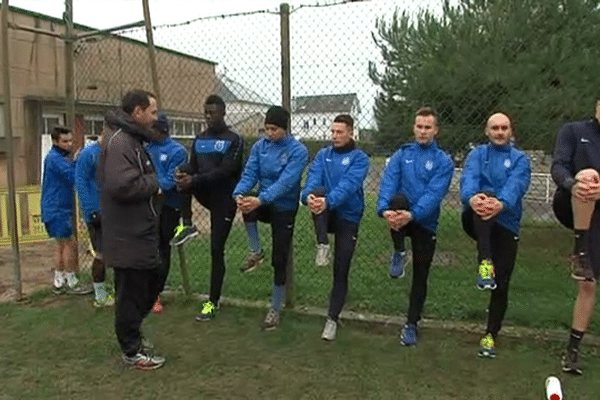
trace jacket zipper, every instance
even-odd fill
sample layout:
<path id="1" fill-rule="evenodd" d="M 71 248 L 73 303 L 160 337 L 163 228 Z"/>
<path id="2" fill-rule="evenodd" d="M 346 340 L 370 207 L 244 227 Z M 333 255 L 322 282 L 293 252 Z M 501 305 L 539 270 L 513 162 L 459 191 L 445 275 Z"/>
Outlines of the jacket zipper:
<path id="1" fill-rule="evenodd" d="M 143 165 L 141 158 L 141 154 L 139 149 L 136 149 L 136 153 L 140 170 L 141 173 L 144 174 L 144 170 Z M 152 213 L 154 217 L 157 217 L 157 213 L 154 207 L 153 202 L 154 195 L 152 195 L 149 199 L 149 206 Z"/>

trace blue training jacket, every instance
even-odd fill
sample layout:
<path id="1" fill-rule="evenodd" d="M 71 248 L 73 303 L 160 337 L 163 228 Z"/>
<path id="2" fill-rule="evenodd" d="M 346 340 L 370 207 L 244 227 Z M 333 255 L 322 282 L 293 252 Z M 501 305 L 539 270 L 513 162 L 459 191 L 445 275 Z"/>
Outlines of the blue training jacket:
<path id="1" fill-rule="evenodd" d="M 363 182 L 367 175 L 369 167 L 369 158 L 366 153 L 354 147 L 340 151 L 332 146 L 329 146 L 320 150 L 311 164 L 305 186 L 301 193 L 301 201 L 306 205 L 308 195 L 316 188 L 322 186 L 326 188 L 326 202 L 328 210 L 335 210 L 339 217 L 351 222 L 358 223 L 362 216 L 364 209 L 364 203 Z"/>
<path id="2" fill-rule="evenodd" d="M 100 204 L 101 192 L 100 185 L 96 177 L 96 169 L 99 155 L 101 151 L 101 144 L 94 142 L 87 145 L 80 151 L 75 164 L 75 183 L 78 194 L 80 204 L 86 223 L 92 222 L 92 217 L 93 213 L 100 213 Z"/>
<path id="3" fill-rule="evenodd" d="M 389 202 L 394 195 L 403 194 L 408 198 L 413 221 L 431 232 L 435 232 L 437 228 L 441 202 L 447 193 L 453 173 L 453 163 L 448 154 L 442 150 L 435 140 L 425 146 L 415 142 L 411 142 L 400 147 L 391 157 L 383 174 L 377 206 L 377 212 L 380 217 L 384 211 L 389 209 Z"/>
<path id="4" fill-rule="evenodd" d="M 518 235 L 520 228 L 520 222 L 522 215 L 522 200 L 529 186 L 531 171 L 530 160 L 526 153 L 509 145 L 501 146 L 489 143 L 477 146 L 469 153 L 464 163 L 460 184 L 461 199 L 464 207 L 469 207 L 469 199 L 478 192 L 485 191 L 492 192 L 498 199 L 504 203 L 504 209 L 498 214 L 497 221 L 500 225 Z"/>
<path id="5" fill-rule="evenodd" d="M 181 166 L 187 162 L 187 152 L 184 146 L 167 136 L 163 141 L 153 141 L 148 144 L 146 148 L 154 165 L 158 178 L 158 184 L 163 193 L 165 201 L 163 204 L 174 209 L 180 209 L 182 206 L 182 195 L 177 192 L 175 178 L 174 174 L 177 167 Z"/>
<path id="6" fill-rule="evenodd" d="M 58 218 L 70 218 L 72 214 L 75 162 L 68 158 L 68 153 L 58 147 L 53 145 L 44 161 L 44 170 L 41 194 L 41 206 L 42 222 L 46 223 Z"/>
<path id="7" fill-rule="evenodd" d="M 302 173 L 308 161 L 308 152 L 305 146 L 292 136 L 288 134 L 281 141 L 273 141 L 267 138 L 260 139 L 252 146 L 251 151 L 240 180 L 233 191 L 233 197 L 248 194 L 258 182 L 258 197 L 263 205 L 272 204 L 276 210 L 297 210 L 299 198 Z"/>

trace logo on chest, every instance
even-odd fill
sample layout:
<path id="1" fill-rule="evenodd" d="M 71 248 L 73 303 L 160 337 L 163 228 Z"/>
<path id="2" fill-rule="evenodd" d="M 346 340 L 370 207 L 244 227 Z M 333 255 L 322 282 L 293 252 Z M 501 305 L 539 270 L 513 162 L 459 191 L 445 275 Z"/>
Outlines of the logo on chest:
<path id="1" fill-rule="evenodd" d="M 166 162 L 168 157 L 167 158 L 167 154 L 162 153 L 161 155 L 160 153 L 160 161 L 162 162 Z"/>
<path id="2" fill-rule="evenodd" d="M 225 146 L 225 141 L 221 140 L 217 140 L 214 145 L 214 150 L 219 151 L 219 152 L 223 150 Z"/>
<path id="3" fill-rule="evenodd" d="M 348 165 L 350 162 L 350 158 L 348 157 L 344 157 L 341 163 L 343 165 Z"/>
<path id="4" fill-rule="evenodd" d="M 507 168 L 510 168 L 511 164 L 511 163 L 510 159 L 506 159 L 504 162 L 504 166 Z"/>
<path id="5" fill-rule="evenodd" d="M 431 171 L 433 169 L 434 165 L 433 161 L 429 160 L 425 163 L 425 168 L 427 171 Z"/>

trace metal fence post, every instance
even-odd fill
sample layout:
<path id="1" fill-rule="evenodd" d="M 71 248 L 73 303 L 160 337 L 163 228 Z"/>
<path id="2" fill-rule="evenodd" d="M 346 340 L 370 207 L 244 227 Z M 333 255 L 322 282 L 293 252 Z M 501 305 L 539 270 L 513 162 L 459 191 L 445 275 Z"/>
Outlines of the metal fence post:
<path id="1" fill-rule="evenodd" d="M 1 21 L 2 25 L 2 55 L 3 63 L 4 99 L 5 135 L 6 141 L 8 196 L 9 204 L 7 210 L 11 240 L 16 297 L 17 302 L 22 300 L 22 287 L 20 265 L 19 243 L 18 238 L 16 204 L 14 157 L 12 134 L 12 110 L 11 106 L 10 73 L 8 26 L 9 0 L 3 0 Z"/>
<path id="2" fill-rule="evenodd" d="M 282 3 L 280 6 L 280 23 L 281 45 L 281 64 L 282 86 L 282 105 L 291 112 L 291 97 L 290 42 L 290 27 L 289 16 L 290 12 L 288 3 Z M 288 255 L 288 262 L 286 266 L 286 306 L 292 308 L 295 301 L 293 280 L 294 276 L 294 261 L 293 240 Z"/>

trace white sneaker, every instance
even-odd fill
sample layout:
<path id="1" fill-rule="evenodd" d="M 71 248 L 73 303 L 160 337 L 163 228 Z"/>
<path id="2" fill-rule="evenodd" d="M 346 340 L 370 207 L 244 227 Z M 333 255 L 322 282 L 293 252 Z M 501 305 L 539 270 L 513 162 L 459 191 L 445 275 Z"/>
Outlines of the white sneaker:
<path id="1" fill-rule="evenodd" d="M 315 262 L 317 266 L 325 266 L 329 265 L 330 261 L 330 245 L 328 244 L 317 244 L 317 250 L 316 255 Z"/>
<path id="2" fill-rule="evenodd" d="M 331 341 L 335 340 L 337 327 L 337 323 L 335 321 L 328 317 L 325 324 L 321 337 L 324 340 Z"/>
<path id="3" fill-rule="evenodd" d="M 79 285 L 79 281 L 75 274 L 75 273 L 70 272 L 72 273 L 67 273 L 66 280 L 68 287 L 72 289 L 78 286 Z"/>
<path id="4" fill-rule="evenodd" d="M 65 284 L 65 279 L 64 275 L 62 271 L 55 271 L 54 276 L 53 284 L 55 291 L 59 291 L 63 289 L 63 287 Z"/>

